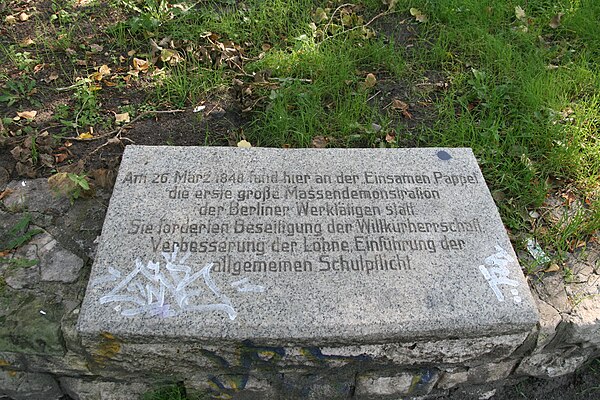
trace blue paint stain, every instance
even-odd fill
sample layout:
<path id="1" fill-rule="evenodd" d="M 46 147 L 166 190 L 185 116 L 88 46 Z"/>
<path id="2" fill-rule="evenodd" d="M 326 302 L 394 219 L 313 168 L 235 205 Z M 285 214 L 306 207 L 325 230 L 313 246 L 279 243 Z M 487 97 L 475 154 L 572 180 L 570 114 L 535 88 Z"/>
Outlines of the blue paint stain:
<path id="1" fill-rule="evenodd" d="M 452 157 L 448 152 L 441 150 L 442 151 L 438 151 L 437 154 L 438 158 L 444 161 L 450 160 Z"/>
<path id="2" fill-rule="evenodd" d="M 421 384 L 425 384 L 431 381 L 435 375 L 434 371 L 427 369 L 429 370 L 426 370 L 422 373 L 421 378 L 419 383 Z"/>

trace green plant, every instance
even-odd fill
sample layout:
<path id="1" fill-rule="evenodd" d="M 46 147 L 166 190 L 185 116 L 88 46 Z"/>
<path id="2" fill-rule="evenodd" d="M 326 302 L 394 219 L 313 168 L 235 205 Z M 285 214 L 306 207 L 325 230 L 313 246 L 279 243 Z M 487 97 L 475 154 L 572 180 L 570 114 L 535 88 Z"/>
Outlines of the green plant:
<path id="1" fill-rule="evenodd" d="M 72 203 L 86 192 L 92 192 L 86 174 L 80 174 L 60 172 L 51 176 L 48 180 L 50 186 L 57 195 L 67 197 L 70 201 Z"/>
<path id="2" fill-rule="evenodd" d="M 9 107 L 18 102 L 29 98 L 35 93 L 36 89 L 36 81 L 27 77 L 28 78 L 23 79 L 13 80 L 9 80 L 4 84 L 4 89 L 0 95 L 0 102 L 6 102 L 8 107 Z"/>
<path id="3" fill-rule="evenodd" d="M 147 393 L 143 395 L 143 400 L 187 400 L 188 398 L 186 395 L 185 389 L 182 385 L 174 384 L 162 387 Z"/>
<path id="4" fill-rule="evenodd" d="M 40 229 L 28 229 L 31 221 L 31 214 L 25 213 L 21 219 L 4 235 L 0 239 L 0 251 L 14 250 L 29 241 L 34 236 L 44 231 Z"/>

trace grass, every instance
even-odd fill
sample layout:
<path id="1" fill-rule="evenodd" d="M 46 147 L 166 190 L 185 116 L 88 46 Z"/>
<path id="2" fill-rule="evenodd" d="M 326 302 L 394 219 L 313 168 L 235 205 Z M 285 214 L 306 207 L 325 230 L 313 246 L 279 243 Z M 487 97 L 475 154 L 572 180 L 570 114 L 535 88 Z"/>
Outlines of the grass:
<path id="1" fill-rule="evenodd" d="M 102 105 L 114 86 L 137 89 L 144 97 L 128 109 L 185 108 L 237 91 L 248 122 L 239 134 L 257 146 L 311 147 L 318 141 L 334 147 L 450 146 L 473 148 L 505 222 L 517 238 L 534 230 L 530 212 L 539 208 L 549 194 L 574 195 L 582 207 L 540 237 L 550 252 L 558 257 L 572 249 L 572 241 L 585 239 L 600 228 L 600 141 L 597 136 L 600 117 L 600 71 L 596 61 L 600 55 L 600 4 L 594 0 L 528 1 L 497 0 L 397 1 L 391 11 L 379 0 L 364 0 L 348 6 L 339 1 L 280 0 L 216 1 L 194 6 L 194 2 L 158 0 L 89 1 L 84 8 L 72 2 L 54 2 L 48 15 L 35 14 L 34 47 L 19 45 L 22 35 L 0 42 L 0 51 L 6 62 L 0 75 L 7 78 L 0 92 L 0 102 L 21 110 L 37 106 L 57 87 L 72 88 L 55 110 L 62 125 L 58 137 L 75 128 L 76 134 L 114 129 Z M 403 118 L 391 110 L 389 92 L 430 118 Z M 61 76 L 54 82 L 41 82 L 35 71 L 40 64 L 54 66 Z M 434 76 L 444 83 L 444 90 L 421 90 Z M 17 131 L 21 122 L 14 123 L 8 113 L 2 117 L 9 130 Z M 107 34 L 101 34 L 98 25 L 77 25 L 86 19 L 107 25 Z M 412 6 L 428 17 L 421 24 L 409 13 Z M 95 75 L 103 63 L 112 69 L 108 77 Z M 369 87 L 364 81 L 372 73 L 377 83 Z M 146 66 L 132 66 L 136 59 L 147 62 Z M 560 12 L 559 25 L 549 26 Z M 403 97 L 393 89 L 404 87 Z M 2 18 L 10 14 L 10 1 Z M 95 53 L 93 45 L 101 45 L 102 50 Z M 398 28 L 404 35 L 389 34 Z M 97 57 L 93 64 L 82 62 Z"/>

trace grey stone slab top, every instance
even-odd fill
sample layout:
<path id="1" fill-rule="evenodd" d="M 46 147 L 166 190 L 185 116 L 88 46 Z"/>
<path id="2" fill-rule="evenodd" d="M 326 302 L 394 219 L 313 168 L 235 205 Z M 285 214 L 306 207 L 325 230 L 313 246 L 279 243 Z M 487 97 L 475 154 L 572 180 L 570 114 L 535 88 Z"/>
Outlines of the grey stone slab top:
<path id="1" fill-rule="evenodd" d="M 79 330 L 84 336 L 107 332 L 125 338 L 177 338 L 183 340 L 236 341 L 248 339 L 266 343 L 370 343 L 436 338 L 480 337 L 529 331 L 538 321 L 537 310 L 511 244 L 471 149 L 461 148 L 377 149 L 295 149 L 141 146 L 126 147 L 79 318 Z"/>

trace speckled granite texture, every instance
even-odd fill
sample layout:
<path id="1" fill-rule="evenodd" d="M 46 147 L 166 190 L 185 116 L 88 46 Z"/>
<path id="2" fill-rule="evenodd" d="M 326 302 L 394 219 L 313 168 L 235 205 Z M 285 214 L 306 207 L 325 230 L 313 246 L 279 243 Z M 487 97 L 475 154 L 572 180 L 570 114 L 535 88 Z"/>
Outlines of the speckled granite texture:
<path id="1" fill-rule="evenodd" d="M 79 320 L 79 331 L 85 336 L 108 332 L 131 341 L 164 338 L 218 342 L 249 339 L 262 344 L 360 344 L 436 338 L 476 337 L 527 332 L 538 322 L 537 310 L 495 206 L 470 149 L 253 149 L 197 147 L 126 147 Z"/>

